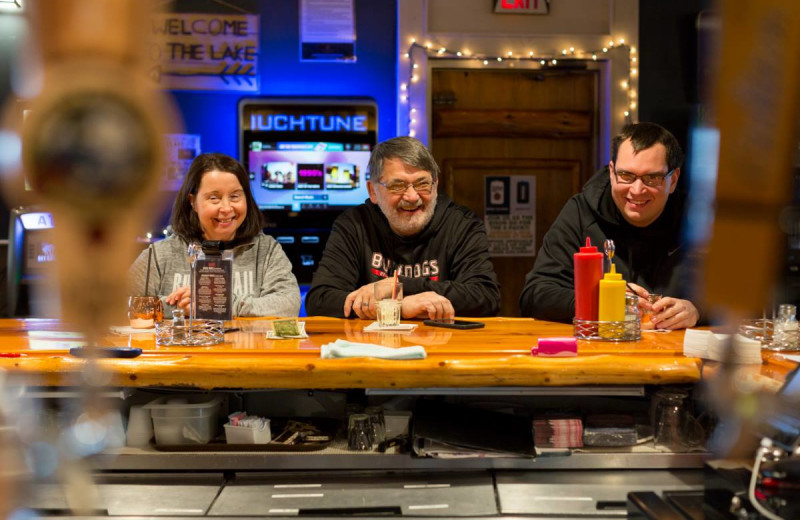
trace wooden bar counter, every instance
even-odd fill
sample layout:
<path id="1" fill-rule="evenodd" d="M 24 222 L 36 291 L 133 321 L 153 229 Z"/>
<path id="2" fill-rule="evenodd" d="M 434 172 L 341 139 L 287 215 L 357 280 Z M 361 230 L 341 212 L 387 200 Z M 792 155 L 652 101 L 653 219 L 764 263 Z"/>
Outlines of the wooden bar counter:
<path id="1" fill-rule="evenodd" d="M 570 325 L 515 318 L 484 318 L 485 329 L 456 330 L 419 325 L 414 331 L 372 333 L 363 331 L 370 321 L 323 318 L 305 318 L 307 339 L 270 340 L 265 337 L 270 324 L 268 319 L 241 319 L 232 323 L 241 330 L 226 334 L 224 343 L 209 347 L 158 347 L 152 332 L 123 336 L 110 334 L 105 341 L 107 345 L 140 347 L 144 353 L 136 359 L 103 359 L 99 362 L 111 375 L 106 385 L 131 387 L 174 386 L 201 388 L 396 388 L 610 385 L 691 383 L 701 378 L 700 360 L 682 356 L 683 332 L 645 333 L 640 341 L 615 343 L 579 341 L 579 356 L 568 358 L 539 358 L 529 355 L 538 337 L 572 335 Z M 81 341 L 67 326 L 51 320 L 0 320 L 0 366 L 13 374 L 29 376 L 32 384 L 69 387 L 87 362 L 68 353 L 68 349 Z M 386 360 L 370 358 L 320 359 L 320 346 L 338 338 L 393 347 L 422 345 L 428 354 L 425 360 Z"/>
<path id="2" fill-rule="evenodd" d="M 693 383 L 701 378 L 701 360 L 682 355 L 683 331 L 664 332 L 643 332 L 641 340 L 634 342 L 609 342 L 579 341 L 579 356 L 563 358 L 531 357 L 530 350 L 539 337 L 573 335 L 570 325 L 519 318 L 488 318 L 484 329 L 458 330 L 430 327 L 419 322 L 415 331 L 372 333 L 362 330 L 371 322 L 325 318 L 305 318 L 307 339 L 268 340 L 269 319 L 240 319 L 231 324 L 241 330 L 226 334 L 224 343 L 208 347 L 157 347 L 153 332 L 121 336 L 109 334 L 105 340 L 106 345 L 140 347 L 144 353 L 135 359 L 103 359 L 98 362 L 108 373 L 106 385 L 125 387 L 175 386 L 202 389 L 227 388 L 261 389 L 268 388 L 307 388 L 311 389 L 368 388 L 504 387 L 662 384 Z M 26 376 L 29 384 L 56 386 L 73 386 L 88 361 L 69 355 L 68 348 L 80 343 L 80 337 L 67 326 L 52 320 L 7 320 L 0 320 L 0 366 L 13 375 Z M 428 354 L 425 360 L 386 360 L 370 358 L 320 359 L 320 346 L 338 338 L 393 347 L 422 345 Z M 772 377 L 779 376 L 790 369 L 778 363 L 763 369 Z"/>

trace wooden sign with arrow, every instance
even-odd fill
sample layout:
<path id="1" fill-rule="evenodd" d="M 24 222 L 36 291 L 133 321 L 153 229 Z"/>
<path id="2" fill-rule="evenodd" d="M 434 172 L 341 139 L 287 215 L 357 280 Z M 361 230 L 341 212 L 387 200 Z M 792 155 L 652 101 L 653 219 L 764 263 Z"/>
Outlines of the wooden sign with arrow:
<path id="1" fill-rule="evenodd" d="M 258 91 L 258 66 L 260 24 L 259 15 L 202 14 L 173 13 L 155 15 L 152 19 L 152 30 L 158 41 L 150 55 L 157 61 L 151 71 L 151 77 L 160 87 L 176 90 L 215 90 Z"/>

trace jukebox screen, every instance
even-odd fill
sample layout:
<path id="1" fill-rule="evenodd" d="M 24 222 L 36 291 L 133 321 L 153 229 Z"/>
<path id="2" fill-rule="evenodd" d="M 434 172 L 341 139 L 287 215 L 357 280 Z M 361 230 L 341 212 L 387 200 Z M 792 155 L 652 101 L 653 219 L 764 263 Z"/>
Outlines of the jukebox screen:
<path id="1" fill-rule="evenodd" d="M 273 100 L 251 99 L 240 102 L 240 132 L 241 158 L 249 172 L 252 192 L 261 209 L 299 212 L 310 210 L 342 209 L 362 203 L 368 196 L 366 181 L 368 180 L 367 166 L 371 151 L 376 143 L 376 106 L 371 102 L 341 104 L 323 103 L 285 103 Z"/>

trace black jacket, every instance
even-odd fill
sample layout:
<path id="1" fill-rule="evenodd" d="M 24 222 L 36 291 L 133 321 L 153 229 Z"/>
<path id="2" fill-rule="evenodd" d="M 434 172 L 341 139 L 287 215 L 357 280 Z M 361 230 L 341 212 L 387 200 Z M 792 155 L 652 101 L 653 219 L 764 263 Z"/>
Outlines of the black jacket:
<path id="1" fill-rule="evenodd" d="M 500 298 L 499 286 L 488 253 L 488 244 L 484 225 L 472 211 L 456 204 L 444 195 L 439 194 L 435 211 L 430 223 L 415 237 L 402 237 L 395 234 L 378 206 L 367 200 L 364 204 L 348 210 L 336 219 L 306 300 L 307 315 L 343 317 L 343 306 L 347 295 L 362 286 L 393 275 L 396 268 L 406 296 L 428 291 L 436 292 L 450 300 L 457 316 L 490 316 L 498 314 Z"/>
<path id="2" fill-rule="evenodd" d="M 550 321 L 571 322 L 574 316 L 574 287 L 573 256 L 590 236 L 592 244 L 602 253 L 604 241 L 609 238 L 615 241 L 614 264 L 625 280 L 642 286 L 650 292 L 693 301 L 704 321 L 703 313 L 691 291 L 696 287 L 695 268 L 698 263 L 696 255 L 690 255 L 682 239 L 681 227 L 686 195 L 679 189 L 669 196 L 663 212 L 655 222 L 643 228 L 633 226 L 625 220 L 612 199 L 608 167 L 593 175 L 581 192 L 570 199 L 546 234 L 532 270 L 527 276 L 520 302 L 522 315 Z"/>

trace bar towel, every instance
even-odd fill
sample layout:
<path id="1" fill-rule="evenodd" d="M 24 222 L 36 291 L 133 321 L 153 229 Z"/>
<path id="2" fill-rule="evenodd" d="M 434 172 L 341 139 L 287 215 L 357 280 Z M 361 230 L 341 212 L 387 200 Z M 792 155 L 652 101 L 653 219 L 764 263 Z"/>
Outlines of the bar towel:
<path id="1" fill-rule="evenodd" d="M 372 344 L 351 342 L 344 340 L 338 339 L 334 342 L 322 345 L 321 350 L 321 357 L 327 359 L 339 358 L 368 357 L 399 360 L 412 359 L 426 359 L 426 350 L 421 346 L 414 346 L 395 348 L 390 348 Z"/>

